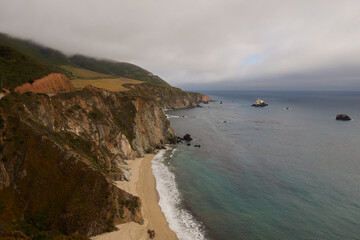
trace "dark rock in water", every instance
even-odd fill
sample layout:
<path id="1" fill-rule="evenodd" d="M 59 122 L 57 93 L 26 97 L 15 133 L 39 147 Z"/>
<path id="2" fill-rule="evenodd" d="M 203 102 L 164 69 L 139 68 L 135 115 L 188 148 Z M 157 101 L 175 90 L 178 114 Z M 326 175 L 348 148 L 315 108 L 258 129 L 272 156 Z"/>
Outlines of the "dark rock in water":
<path id="1" fill-rule="evenodd" d="M 200 145 L 194 145 L 194 147 L 196 147 L 200 148 L 202 146 Z"/>
<path id="2" fill-rule="evenodd" d="M 188 143 L 187 142 L 187 146 L 190 146 L 192 144 Z"/>
<path id="3" fill-rule="evenodd" d="M 221 104 L 224 102 L 220 101 L 220 105 Z"/>
<path id="4" fill-rule="evenodd" d="M 183 139 L 182 138 L 177 136 L 176 141 L 178 143 L 182 143 L 183 141 Z"/>
<path id="5" fill-rule="evenodd" d="M 150 239 L 154 239 L 155 235 L 155 231 L 153 230 L 148 229 L 147 233 L 149 234 Z"/>
<path id="6" fill-rule="evenodd" d="M 261 99 L 257 99 L 254 104 L 253 104 L 250 106 L 257 107 L 264 107 L 268 106 L 268 104 L 264 102 L 265 101 Z"/>
<path id="7" fill-rule="evenodd" d="M 189 142 L 193 140 L 190 135 L 191 134 L 186 134 L 183 136 L 183 140 L 188 141 Z"/>
<path id="8" fill-rule="evenodd" d="M 351 119 L 348 115 L 344 114 L 337 114 L 336 119 L 337 120 L 346 121 L 350 121 Z"/>
<path id="9" fill-rule="evenodd" d="M 209 104 L 209 102 L 203 102 L 203 104 Z"/>

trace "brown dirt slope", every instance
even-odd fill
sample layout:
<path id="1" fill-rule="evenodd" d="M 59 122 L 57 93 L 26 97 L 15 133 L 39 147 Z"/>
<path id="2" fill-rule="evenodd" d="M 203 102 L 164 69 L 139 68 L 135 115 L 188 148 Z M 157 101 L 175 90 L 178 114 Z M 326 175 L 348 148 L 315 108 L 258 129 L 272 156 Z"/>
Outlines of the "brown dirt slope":
<path id="1" fill-rule="evenodd" d="M 15 88 L 15 92 L 26 93 L 24 92 L 45 93 L 66 92 L 76 91 L 75 90 L 75 88 L 71 82 L 65 75 L 58 73 L 52 73 L 40 79 L 36 80 L 31 84 L 30 83 L 26 83 Z"/>

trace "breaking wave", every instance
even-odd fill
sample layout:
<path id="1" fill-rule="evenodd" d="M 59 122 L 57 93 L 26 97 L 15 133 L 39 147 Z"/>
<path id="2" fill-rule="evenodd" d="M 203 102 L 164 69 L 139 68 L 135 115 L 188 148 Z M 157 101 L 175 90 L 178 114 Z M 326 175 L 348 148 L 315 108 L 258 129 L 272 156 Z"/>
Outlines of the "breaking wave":
<path id="1" fill-rule="evenodd" d="M 181 240 L 205 240 L 205 234 L 203 225 L 196 220 L 188 210 L 181 208 L 181 196 L 177 187 L 175 180 L 175 175 L 170 171 L 168 167 L 164 162 L 164 155 L 166 151 L 172 149 L 170 148 L 167 149 L 160 150 L 158 154 L 156 154 L 152 161 L 152 168 L 154 175 L 156 179 L 156 188 L 158 192 L 160 197 L 159 204 L 168 222 L 171 229 L 176 233 L 177 237 Z M 171 154 L 173 156 L 174 149 Z"/>

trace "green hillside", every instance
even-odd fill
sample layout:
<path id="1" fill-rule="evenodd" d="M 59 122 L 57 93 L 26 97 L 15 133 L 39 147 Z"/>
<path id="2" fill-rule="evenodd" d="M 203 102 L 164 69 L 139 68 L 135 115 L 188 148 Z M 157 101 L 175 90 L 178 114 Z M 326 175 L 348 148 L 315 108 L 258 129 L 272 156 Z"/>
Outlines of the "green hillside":
<path id="1" fill-rule="evenodd" d="M 1 87 L 8 88 L 13 88 L 24 83 L 31 82 L 44 76 L 50 73 L 56 71 L 48 66 L 39 62 L 28 56 L 10 47 L 0 44 L 0 81 Z"/>
<path id="2" fill-rule="evenodd" d="M 51 66 L 55 71 L 60 72 L 68 76 L 71 76 L 71 73 L 65 69 L 61 68 L 61 65 L 74 65 L 68 58 L 68 57 L 59 51 L 46 47 L 42 46 L 31 41 L 15 38 L 2 33 L 0 33 L 0 44 L 4 45 L 9 46 L 24 54 L 29 56 L 41 63 L 45 65 Z"/>
<path id="3" fill-rule="evenodd" d="M 110 75 L 114 77 L 123 77 L 142 81 L 151 84 L 170 87 L 170 85 L 159 77 L 154 75 L 142 68 L 133 64 L 108 60 L 102 60 L 81 55 L 76 55 L 69 57 L 57 50 L 42 46 L 31 41 L 16 38 L 0 33 L 0 44 L 2 44 L 11 47 L 24 54 L 29 56 L 39 62 L 50 67 L 55 71 L 60 72 L 71 78 L 79 77 L 78 75 L 79 69 L 89 70 L 96 73 Z"/>
<path id="4" fill-rule="evenodd" d="M 166 86 L 171 86 L 159 77 L 152 74 L 146 70 L 139 67 L 133 64 L 123 62 L 119 62 L 108 60 L 101 60 L 93 58 L 80 55 L 75 55 L 70 57 L 71 61 L 78 66 L 86 69 L 105 74 L 115 75 L 121 77 L 129 78 L 142 81 L 153 84 L 157 85 Z"/>

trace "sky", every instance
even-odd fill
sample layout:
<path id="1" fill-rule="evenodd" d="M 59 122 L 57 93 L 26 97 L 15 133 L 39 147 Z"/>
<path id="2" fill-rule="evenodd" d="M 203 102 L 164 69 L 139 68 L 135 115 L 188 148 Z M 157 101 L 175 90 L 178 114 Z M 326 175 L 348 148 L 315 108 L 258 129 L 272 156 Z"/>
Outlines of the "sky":
<path id="1" fill-rule="evenodd" d="M 95 57 L 134 63 L 158 75 L 171 84 L 186 89 L 230 89 L 275 90 L 360 90 L 360 0 L 191 0 L 55 0 L 0 0 L 0 32 L 27 39 L 31 39 L 39 43 L 62 51 L 67 54 L 82 54 Z"/>

